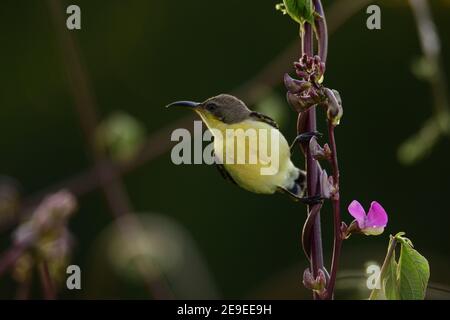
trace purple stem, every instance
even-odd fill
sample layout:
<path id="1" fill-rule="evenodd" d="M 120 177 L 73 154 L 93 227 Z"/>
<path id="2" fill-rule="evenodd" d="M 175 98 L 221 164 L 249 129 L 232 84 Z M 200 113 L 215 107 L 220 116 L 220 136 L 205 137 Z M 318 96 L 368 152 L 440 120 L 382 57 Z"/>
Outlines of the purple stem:
<path id="1" fill-rule="evenodd" d="M 341 252 L 342 243 L 343 239 L 341 233 L 341 222 L 340 204 L 339 183 L 340 177 L 337 154 L 337 148 L 335 139 L 335 135 L 334 131 L 335 127 L 330 120 L 328 127 L 329 138 L 330 148 L 332 152 L 331 163 L 333 171 L 333 178 L 337 191 L 335 195 L 331 198 L 333 210 L 334 226 L 334 237 L 333 252 L 331 268 L 330 278 L 328 282 L 327 289 L 327 299 L 333 299 L 338 266 L 340 258 Z"/>
<path id="2" fill-rule="evenodd" d="M 327 294 L 326 299 L 333 299 L 338 267 L 341 253 L 342 242 L 341 227 L 340 198 L 339 189 L 339 185 L 340 176 L 338 162 L 336 141 L 335 138 L 335 127 L 330 121 L 328 127 L 330 148 L 332 152 L 331 163 L 333 174 L 333 178 L 336 189 L 336 193 L 331 200 L 333 210 L 334 232 L 334 236 L 333 251 L 331 267 L 330 278 L 327 285 Z M 320 0 L 314 0 L 315 10 L 320 17 L 316 17 L 315 23 L 319 46 L 319 55 L 325 64 L 328 51 L 328 36 L 327 25 L 323 7 Z"/>
<path id="3" fill-rule="evenodd" d="M 39 265 L 39 271 L 41 282 L 43 293 L 45 300 L 55 300 L 56 298 L 56 292 L 53 280 L 51 278 L 47 261 L 43 260 Z"/>
<path id="4" fill-rule="evenodd" d="M 318 43 L 318 52 L 322 62 L 326 62 L 328 51 L 328 30 L 324 12 L 323 7 L 320 0 L 314 0 L 314 4 L 316 13 L 321 17 L 315 17 L 315 25 Z"/>
<path id="5" fill-rule="evenodd" d="M 323 269 L 323 255 L 320 218 L 320 211 L 316 216 L 312 232 L 311 241 L 311 270 L 315 278 L 318 276 L 318 270 Z M 306 158 L 307 184 L 308 196 L 313 196 L 317 195 L 317 188 L 319 181 L 319 176 L 318 174 L 319 170 L 317 161 L 311 156 L 308 146 L 303 146 Z M 313 31 L 312 27 L 309 23 L 305 23 L 302 38 L 302 56 L 305 54 L 309 56 L 313 56 Z M 317 131 L 316 118 L 316 107 L 311 107 L 307 112 L 305 131 L 310 132 Z M 298 134 L 303 133 L 299 131 L 300 123 L 302 122 L 301 115 L 299 115 L 298 122 Z M 308 209 L 308 216 L 314 210 L 314 206 L 310 206 Z M 318 295 L 314 293 L 314 299 L 319 299 Z"/>

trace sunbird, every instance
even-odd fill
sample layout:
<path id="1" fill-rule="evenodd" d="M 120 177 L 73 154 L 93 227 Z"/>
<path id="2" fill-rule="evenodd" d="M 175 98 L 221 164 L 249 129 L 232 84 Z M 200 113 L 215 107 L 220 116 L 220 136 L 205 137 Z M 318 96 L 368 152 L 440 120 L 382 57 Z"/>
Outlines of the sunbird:
<path id="1" fill-rule="evenodd" d="M 221 94 L 200 103 L 189 101 L 178 101 L 170 104 L 166 107 L 184 107 L 195 111 L 214 136 L 214 153 L 217 160 L 216 164 L 223 177 L 246 190 L 256 193 L 263 194 L 286 193 L 295 200 L 308 204 L 313 204 L 321 201 L 321 197 L 304 197 L 306 186 L 306 172 L 296 167 L 291 160 L 291 148 L 286 139 L 280 131 L 276 122 L 268 116 L 258 112 L 250 110 L 243 101 L 231 95 Z M 261 143 L 246 143 L 239 146 L 246 149 L 237 150 L 233 155 L 242 151 L 247 159 L 252 155 L 256 161 L 240 163 L 232 156 L 224 159 L 224 155 L 227 154 L 227 139 L 231 139 L 229 132 L 236 132 L 234 139 L 239 135 L 243 135 L 250 130 L 258 133 L 259 141 L 263 140 L 267 143 L 266 150 L 270 150 L 266 154 L 260 151 Z M 271 159 L 267 154 L 271 152 L 276 154 L 271 154 L 271 157 L 275 156 L 278 163 L 278 170 L 272 174 L 261 174 L 261 169 L 270 166 Z M 292 144 L 299 142 L 307 141 L 319 133 L 312 132 L 299 135 Z M 228 146 L 236 148 L 237 144 L 233 141 Z"/>

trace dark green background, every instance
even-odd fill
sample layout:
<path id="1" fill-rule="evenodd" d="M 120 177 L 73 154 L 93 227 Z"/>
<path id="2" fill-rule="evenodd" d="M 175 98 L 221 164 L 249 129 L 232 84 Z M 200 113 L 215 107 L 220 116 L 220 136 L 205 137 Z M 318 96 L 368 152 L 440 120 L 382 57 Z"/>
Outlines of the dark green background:
<path id="1" fill-rule="evenodd" d="M 381 202 L 389 214 L 389 224 L 383 236 L 369 238 L 353 237 L 344 243 L 342 269 L 363 270 L 368 259 L 382 262 L 390 233 L 406 231 L 417 247 L 430 261 L 432 282 L 450 284 L 447 272 L 450 258 L 449 207 L 450 169 L 449 139 L 442 139 L 431 155 L 416 165 L 405 167 L 398 162 L 396 155 L 398 146 L 418 129 L 431 113 L 432 100 L 427 83 L 417 80 L 411 71 L 411 63 L 421 52 L 411 12 L 404 1 L 380 2 L 382 10 L 382 31 L 368 31 L 365 10 L 361 10 L 344 24 L 330 39 L 326 84 L 339 90 L 343 98 L 345 114 L 341 125 L 337 130 L 338 149 L 342 175 L 341 193 L 345 221 L 351 221 L 345 209 L 350 200 L 357 199 L 367 207 L 373 199 Z M 101 116 L 106 116 L 116 110 L 124 110 L 142 122 L 150 133 L 186 115 L 182 112 L 169 112 L 162 107 L 169 102 L 180 99 L 200 100 L 218 93 L 231 91 L 249 79 L 289 45 L 297 36 L 297 26 L 274 9 L 276 1 L 205 0 L 181 1 L 131 0 L 72 1 L 82 8 L 82 31 L 74 31 L 96 95 Z M 222 180 L 213 168 L 206 166 L 174 166 L 168 153 L 141 167 L 125 177 L 126 186 L 136 212 L 158 212 L 171 217 L 188 230 L 209 266 L 220 296 L 227 298 L 258 297 L 302 297 L 301 275 L 307 264 L 300 246 L 300 235 L 306 209 L 282 196 L 260 196 L 243 191 Z M 45 1 L 3 0 L 0 5 L 0 172 L 20 181 L 25 197 L 91 166 L 68 85 L 55 31 Z M 71 222 L 71 229 L 77 240 L 74 261 L 93 282 L 98 275 L 89 274 L 94 240 L 111 219 L 102 195 L 99 191 L 80 197 L 80 209 Z M 449 19 L 450 9 L 447 1 L 431 1 L 442 43 L 446 74 L 450 74 Z M 101 297 L 142 298 L 146 296 L 138 285 L 124 285 L 120 291 L 98 294 L 62 292 L 69 297 Z M 325 251 L 328 262 L 332 239 L 331 214 L 329 205 L 322 214 Z M 295 135 L 295 116 L 286 104 L 290 120 L 281 128 L 290 140 Z M 0 279 L 0 290 L 4 298 L 12 295 L 7 280 Z M 280 86 L 277 90 L 282 97 L 284 89 Z M 111 276 L 110 282 L 122 281 Z M 8 236 L 4 234 L 3 241 L 6 245 Z M 320 126 L 325 123 L 320 114 Z M 282 73 L 272 75 L 281 79 Z M 324 1 L 325 7 L 333 1 Z M 292 291 L 298 285 L 299 292 Z"/>

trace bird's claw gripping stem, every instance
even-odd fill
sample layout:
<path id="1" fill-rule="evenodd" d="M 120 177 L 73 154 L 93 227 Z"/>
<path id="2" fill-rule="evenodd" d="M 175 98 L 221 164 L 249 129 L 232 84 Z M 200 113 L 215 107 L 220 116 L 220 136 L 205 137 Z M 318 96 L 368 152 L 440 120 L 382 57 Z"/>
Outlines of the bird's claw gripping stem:
<path id="1" fill-rule="evenodd" d="M 299 200 L 303 203 L 307 205 L 315 205 L 323 202 L 324 200 L 325 199 L 321 196 L 310 196 L 312 197 L 307 197 L 299 198 Z"/>
<path id="2" fill-rule="evenodd" d="M 309 143 L 312 137 L 317 137 L 319 138 L 323 136 L 323 134 L 319 132 L 315 131 L 311 131 L 313 132 L 305 132 L 300 134 L 296 137 L 291 145 L 291 149 L 298 143 Z"/>

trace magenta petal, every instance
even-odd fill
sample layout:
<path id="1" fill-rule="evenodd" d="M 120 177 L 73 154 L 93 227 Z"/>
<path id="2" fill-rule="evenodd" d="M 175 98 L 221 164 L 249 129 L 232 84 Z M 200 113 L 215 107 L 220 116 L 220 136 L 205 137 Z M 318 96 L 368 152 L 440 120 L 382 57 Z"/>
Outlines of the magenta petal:
<path id="1" fill-rule="evenodd" d="M 378 203 L 378 202 L 374 201 L 371 204 L 371 206 L 367 215 L 366 225 L 369 227 L 385 227 L 387 224 L 388 220 L 388 216 L 386 212 L 382 206 Z"/>
<path id="2" fill-rule="evenodd" d="M 358 201 L 354 200 L 355 201 L 352 201 L 348 207 L 348 210 L 351 215 L 355 218 L 359 226 L 362 230 L 365 226 L 366 214 L 364 209 L 360 203 Z"/>

